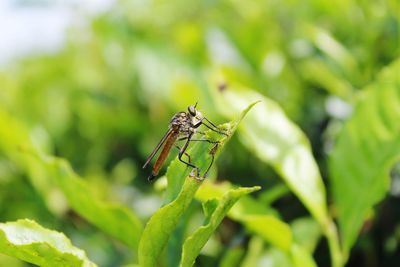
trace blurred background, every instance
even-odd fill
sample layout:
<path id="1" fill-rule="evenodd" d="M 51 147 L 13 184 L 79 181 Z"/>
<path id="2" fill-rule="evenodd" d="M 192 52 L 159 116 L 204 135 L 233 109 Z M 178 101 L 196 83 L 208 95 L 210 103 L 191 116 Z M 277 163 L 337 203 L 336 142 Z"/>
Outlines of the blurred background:
<path id="1" fill-rule="evenodd" d="M 0 5 L 0 107 L 26 126 L 34 143 L 50 154 L 67 159 L 77 173 L 86 179 L 97 193 L 109 200 L 124 203 L 145 221 L 163 202 L 163 194 L 157 186 L 162 187 L 163 177 L 155 185 L 147 182 L 147 174 L 140 167 L 164 133 L 173 114 L 198 101 L 200 110 L 216 123 L 226 122 L 214 106 L 210 91 L 219 85 L 215 78 L 219 72 L 230 80 L 255 90 L 279 103 L 286 113 L 308 136 L 329 192 L 330 185 L 327 179 L 326 160 L 336 135 L 352 112 L 357 93 L 375 78 L 379 71 L 399 57 L 399 4 L 397 0 L 377 1 L 340 0 L 336 1 L 257 0 L 251 1 L 229 0 L 214 1 L 116 0 L 1 0 Z M 134 261 L 133 253 L 81 218 L 60 201 L 50 209 L 23 172 L 0 150 L 0 222 L 11 221 L 21 218 L 32 218 L 49 228 L 63 231 L 75 245 L 85 250 L 89 258 L 101 266 L 124 266 Z M 309 215 L 303 205 L 288 189 L 272 168 L 260 161 L 234 136 L 222 153 L 213 171 L 219 180 L 227 180 L 242 186 L 258 185 L 275 191 L 275 196 L 266 200 L 262 192 L 255 196 L 261 201 L 267 201 L 289 222 Z M 397 266 L 400 255 L 400 178 L 394 169 L 391 194 L 380 206 L 379 219 L 365 226 L 346 266 Z M 248 238 L 239 225 L 226 219 L 218 231 L 212 250 L 205 250 L 199 259 L 200 266 L 220 266 L 226 247 L 247 246 Z M 314 256 L 319 266 L 329 266 L 329 251 L 325 240 L 321 239 L 316 245 Z M 24 263 L 0 254 L 0 266 L 30 266 Z M 263 266 L 285 266 L 269 259 L 265 253 Z"/>

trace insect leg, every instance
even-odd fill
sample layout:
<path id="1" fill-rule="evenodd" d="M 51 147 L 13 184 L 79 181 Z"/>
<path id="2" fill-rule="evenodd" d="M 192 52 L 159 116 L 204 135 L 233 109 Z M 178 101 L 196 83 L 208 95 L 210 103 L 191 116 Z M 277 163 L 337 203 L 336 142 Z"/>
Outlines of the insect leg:
<path id="1" fill-rule="evenodd" d="M 207 139 L 192 139 L 191 137 L 190 141 L 205 141 L 209 143 L 215 144 L 219 144 L 220 143 L 219 141 L 215 141 Z M 188 139 L 188 136 L 185 136 L 178 138 L 177 141 L 180 141 Z M 200 134 L 202 135 L 205 135 L 205 132 L 199 131 L 194 132 Z"/>
<path id="2" fill-rule="evenodd" d="M 221 131 L 222 130 L 213 123 L 209 120 L 208 121 L 207 117 L 204 117 L 204 121 L 205 120 L 216 130 L 218 131 L 215 131 L 221 134 L 225 134 L 224 135 L 228 136 L 225 132 Z"/>
<path id="3" fill-rule="evenodd" d="M 215 141 L 207 139 L 191 139 L 191 141 L 203 141 L 214 144 L 219 144 L 220 142 L 219 141 Z"/>
<path id="4" fill-rule="evenodd" d="M 202 179 L 206 178 L 208 175 L 208 173 L 210 169 L 213 164 L 215 156 L 216 150 L 217 152 L 218 144 L 214 144 L 216 145 L 210 150 L 211 160 L 211 161 L 207 169 L 202 177 Z"/>
<path id="5" fill-rule="evenodd" d="M 183 136 L 179 138 L 178 137 L 177 141 L 187 140 L 189 137 L 190 136 Z"/>
<path id="6" fill-rule="evenodd" d="M 216 127 L 217 128 L 212 128 L 214 127 L 210 126 L 204 122 L 202 122 L 202 124 L 211 130 L 218 133 L 223 135 L 228 136 L 228 134 L 224 132 L 223 132 Z"/>
<path id="7" fill-rule="evenodd" d="M 190 155 L 186 152 L 183 153 L 188 157 L 188 162 L 191 163 L 191 159 Z M 182 149 L 177 145 L 174 146 L 180 151 Z"/>
<path id="8" fill-rule="evenodd" d="M 182 158 L 182 157 L 185 153 L 188 146 L 191 140 L 191 136 L 193 135 L 189 135 L 186 142 L 182 148 L 181 149 L 179 153 L 178 158 L 180 161 L 188 166 L 192 167 L 192 168 L 196 169 L 197 173 L 199 173 L 199 168 L 193 164 L 189 162 L 184 161 Z"/>

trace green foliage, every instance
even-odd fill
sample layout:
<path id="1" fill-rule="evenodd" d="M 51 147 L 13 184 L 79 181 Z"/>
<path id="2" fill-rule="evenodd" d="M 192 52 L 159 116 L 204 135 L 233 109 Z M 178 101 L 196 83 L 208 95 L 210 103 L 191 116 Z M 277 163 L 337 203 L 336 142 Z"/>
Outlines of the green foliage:
<path id="1" fill-rule="evenodd" d="M 28 173 L 32 183 L 41 194 L 48 199 L 48 205 L 51 205 L 52 197 L 49 193 L 53 192 L 57 190 L 61 192 L 70 207 L 84 218 L 115 238 L 124 242 L 136 250 L 142 229 L 142 224 L 138 218 L 131 212 L 124 207 L 116 204 L 111 204 L 101 200 L 91 192 L 90 186 L 75 173 L 73 171 L 68 163 L 64 160 L 40 154 L 29 140 L 29 136 L 22 126 L 17 123 L 13 118 L 4 112 L 0 112 L 0 150 L 6 151 L 19 166 L 21 168 Z"/>
<path id="2" fill-rule="evenodd" d="M 251 193 L 260 189 L 260 187 L 254 187 L 250 188 L 240 188 L 231 190 L 224 194 L 222 198 L 218 200 L 217 205 L 213 207 L 213 212 L 208 212 L 206 222 L 207 223 L 199 228 L 184 241 L 182 255 L 180 266 L 184 267 L 185 266 L 189 267 L 193 265 L 202 248 L 221 222 L 224 217 L 231 207 L 243 196 L 247 194 Z"/>
<path id="3" fill-rule="evenodd" d="M 272 165 L 285 181 L 290 189 L 296 194 L 318 222 L 323 230 L 328 239 L 334 264 L 336 266 L 340 266 L 342 259 L 339 249 L 339 245 L 334 224 L 329 217 L 327 212 L 325 187 L 322 180 L 318 166 L 312 154 L 308 140 L 298 127 L 287 118 L 281 108 L 273 101 L 264 97 L 256 92 L 245 88 L 236 88 L 230 85 L 227 89 L 215 92 L 221 112 L 225 112 L 225 116 L 231 116 L 230 110 L 239 110 L 248 102 L 254 101 L 254 99 L 262 99 L 262 103 L 255 109 L 255 113 L 249 115 L 239 132 L 240 137 L 245 145 L 249 147 L 262 160 Z M 257 227 L 262 227 L 260 221 L 256 223 Z"/>
<path id="4" fill-rule="evenodd" d="M 142 229 L 142 223 L 133 213 L 121 205 L 104 202 L 91 193 L 90 186 L 74 173 L 66 161 L 58 159 L 49 158 L 43 160 L 39 163 L 45 166 L 47 171 L 51 177 L 55 178 L 58 186 L 65 195 L 67 201 L 71 208 L 91 223 L 118 240 L 123 242 L 133 249 L 137 249 Z"/>
<path id="5" fill-rule="evenodd" d="M 248 231 L 252 232 L 263 238 L 265 241 L 269 242 L 285 251 L 289 250 L 292 243 L 292 234 L 288 225 L 277 217 L 276 211 L 273 210 L 264 206 L 249 196 L 242 196 L 228 213 L 228 217 L 244 225 Z M 217 185 L 210 183 L 204 183 L 203 185 L 197 193 L 196 197 L 203 202 L 215 198 L 221 197 L 225 191 L 231 190 L 232 186 L 226 183 L 222 185 Z M 264 226 L 268 224 L 268 228 Z"/>
<path id="6" fill-rule="evenodd" d="M 358 102 L 354 114 L 340 133 L 330 159 L 330 170 L 333 186 L 333 190 L 338 216 L 344 252 L 348 253 L 355 241 L 363 223 L 373 206 L 383 199 L 389 188 L 389 174 L 391 169 L 400 156 L 400 74 L 400 60 L 385 68 L 375 81 L 364 90 Z"/>
<path id="7" fill-rule="evenodd" d="M 261 253 L 262 253 L 263 249 L 264 243 L 262 239 L 258 237 L 254 237 L 250 240 L 249 244 L 248 251 L 241 265 L 241 267 L 249 267 L 256 266 Z"/>
<path id="8" fill-rule="evenodd" d="M 40 266 L 66 266 L 64 267 L 72 266 L 93 267 L 97 266 L 87 258 L 85 252 L 73 246 L 68 238 L 66 238 L 64 234 L 44 228 L 31 220 L 19 220 L 15 222 L 0 223 L 0 251 L 3 253 L 20 259 Z"/>
<path id="9" fill-rule="evenodd" d="M 147 224 L 142 235 L 139 247 L 139 263 L 141 267 L 155 266 L 163 250 L 167 243 L 170 236 L 175 229 L 181 216 L 188 207 L 194 197 L 196 192 L 203 182 L 198 178 L 189 176 L 182 181 L 182 175 L 187 172 L 186 167 L 175 159 L 171 164 L 168 170 L 169 180 L 174 182 L 169 183 L 169 188 L 176 188 L 181 187 L 181 190 L 174 200 L 157 211 L 151 218 Z M 194 158 L 199 159 L 202 164 L 197 166 L 202 170 L 209 164 L 207 159 L 210 152 L 216 156 L 218 151 L 224 146 L 227 140 L 235 131 L 238 125 L 248 112 L 256 103 L 253 103 L 243 110 L 238 118 L 227 124 L 219 127 L 228 133 L 228 137 L 220 137 L 218 146 L 216 151 L 211 152 L 214 148 L 209 148 L 209 153 L 207 153 L 207 146 L 204 145 L 205 142 L 198 142 L 192 149 L 187 152 Z M 210 138 L 211 129 L 205 137 Z M 234 196 L 230 196 L 227 200 L 235 199 Z M 224 204 L 228 206 L 224 208 L 229 209 L 229 203 Z M 197 254 L 190 254 L 194 258 Z M 183 182 L 183 186 L 178 184 Z"/>
<path id="10" fill-rule="evenodd" d="M 316 266 L 311 255 L 314 248 L 308 248 L 318 241 L 318 227 L 312 221 L 307 223 L 303 228 L 299 230 L 300 227 L 296 225 L 291 226 L 280 219 L 276 211 L 266 207 L 254 199 L 249 196 L 243 196 L 229 211 L 227 215 L 231 219 L 240 223 L 250 232 L 276 247 L 280 249 L 289 265 L 296 266 Z M 217 185 L 205 182 L 195 196 L 204 203 L 217 197 L 221 197 L 224 192 L 230 190 L 231 186 L 227 182 L 221 185 Z M 310 231 L 313 235 L 308 234 L 303 234 L 299 231 Z M 248 260 L 244 259 L 244 264 Z"/>
<path id="11" fill-rule="evenodd" d="M 248 119 L 244 122 L 239 132 L 240 137 L 247 146 L 262 160 L 274 166 L 291 189 L 302 201 L 321 225 L 328 223 L 328 218 L 326 204 L 326 193 L 318 167 L 313 157 L 308 140 L 298 127 L 287 118 L 281 108 L 273 101 L 249 89 L 233 88 L 230 86 L 214 98 L 222 100 L 217 103 L 221 111 L 226 113 L 227 116 L 231 116 L 232 112 L 239 110 L 248 103 L 257 100 L 263 100 L 260 104 L 254 108 L 255 112 L 249 115 Z"/>
<path id="12" fill-rule="evenodd" d="M 135 266 L 138 262 L 166 267 L 179 266 L 186 239 L 204 227 L 212 231 L 201 237 L 208 240 L 205 246 L 191 256 L 196 258 L 196 266 L 268 266 L 283 267 L 326 266 L 330 256 L 332 267 L 359 266 L 373 258 L 377 266 L 397 266 L 400 255 L 398 247 L 400 176 L 398 168 L 391 169 L 399 158 L 399 61 L 400 56 L 399 1 L 231 1 L 162 1 L 118 0 L 105 12 L 71 28 L 64 48 L 51 54 L 26 57 L 0 68 L 0 204 L 0 222 L 15 221 L 21 218 L 31 218 L 43 225 L 63 232 L 99 266 Z M 222 141 L 216 152 L 225 151 L 213 166 L 207 179 L 200 183 L 189 177 L 191 170 L 174 158 L 176 151 L 172 151 L 165 175 L 153 186 L 146 182 L 147 172 L 140 169 L 146 157 L 165 131 L 172 114 L 198 101 L 200 110 L 211 120 L 217 122 L 232 118 L 251 103 L 260 100 L 240 125 L 237 135 L 233 133 L 238 121 L 220 125 L 231 132 L 228 138 L 209 132 L 206 137 Z M 239 186 L 251 188 L 259 184 L 262 189 L 255 194 L 242 196 L 227 212 L 223 223 L 215 230 L 211 220 L 224 196 Z M 211 160 L 209 144 L 194 143 L 188 148 L 193 160 L 203 171 Z M 24 267 L 28 265 L 0 254 L 0 266 Z M 29 8 L 30 3 L 20 2 L 16 7 Z M 23 252 L 22 246 L 14 247 L 14 253 Z M 50 0 L 48 5 L 39 5 L 34 8 L 51 8 Z M 327 237 L 328 247 L 320 236 Z M 367 217 L 371 222 L 362 227 Z"/>
<path id="13" fill-rule="evenodd" d="M 158 210 L 151 218 L 146 225 L 140 241 L 138 253 L 139 253 L 139 264 L 141 267 L 156 266 L 159 258 L 172 232 L 175 228 L 180 218 L 191 202 L 195 193 L 201 184 L 202 183 L 193 177 L 187 177 L 180 193 L 176 199 L 167 205 Z"/>

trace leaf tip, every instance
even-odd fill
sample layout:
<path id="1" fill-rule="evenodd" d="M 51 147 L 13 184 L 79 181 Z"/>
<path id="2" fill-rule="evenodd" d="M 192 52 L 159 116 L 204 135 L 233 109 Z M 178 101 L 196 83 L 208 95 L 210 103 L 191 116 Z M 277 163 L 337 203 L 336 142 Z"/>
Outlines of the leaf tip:
<path id="1" fill-rule="evenodd" d="M 236 125 L 238 125 L 243 119 L 247 114 L 257 103 L 261 102 L 261 100 L 256 100 L 258 101 L 253 102 L 246 107 L 240 114 L 237 120 L 236 121 Z"/>
<path id="2" fill-rule="evenodd" d="M 246 189 L 246 193 L 251 193 L 261 190 L 261 186 L 255 186 L 251 187 L 245 188 Z"/>

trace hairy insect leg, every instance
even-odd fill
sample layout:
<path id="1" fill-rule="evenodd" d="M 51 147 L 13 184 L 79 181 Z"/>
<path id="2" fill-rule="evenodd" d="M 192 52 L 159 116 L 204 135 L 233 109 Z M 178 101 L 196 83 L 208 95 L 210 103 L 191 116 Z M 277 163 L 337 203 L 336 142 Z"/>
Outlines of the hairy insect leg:
<path id="1" fill-rule="evenodd" d="M 191 136 L 193 135 L 189 135 L 186 142 L 182 148 L 181 148 L 179 153 L 178 158 L 181 162 L 195 169 L 197 173 L 195 176 L 198 176 L 200 171 L 198 167 L 195 165 L 189 162 L 184 161 L 182 158 L 182 157 L 186 152 L 186 150 L 191 140 Z M 191 174 L 192 176 L 192 173 Z"/>
<path id="2" fill-rule="evenodd" d="M 211 126 L 207 124 L 204 122 L 202 122 L 203 125 L 213 131 L 222 135 L 229 136 L 228 134 L 220 130 L 219 128 L 215 126 Z M 208 119 L 207 121 L 209 122 Z"/>
<path id="3" fill-rule="evenodd" d="M 226 136 L 227 136 L 229 135 L 213 123 L 208 119 L 206 118 L 208 117 L 204 117 L 204 120 L 208 122 L 215 130 L 217 132 Z"/>
<path id="4" fill-rule="evenodd" d="M 195 139 L 191 138 L 190 141 L 203 141 L 214 144 L 218 144 L 221 142 L 217 141 L 216 141 L 204 138 L 205 139 Z M 206 133 L 202 131 L 196 131 L 195 134 L 197 133 L 198 134 L 205 135 Z M 179 138 L 178 141 L 184 140 L 188 138 L 188 136 L 186 136 Z"/>
<path id="5" fill-rule="evenodd" d="M 208 175 L 209 170 L 210 170 L 212 165 L 213 165 L 215 157 L 216 151 L 217 153 L 218 144 L 215 144 L 214 147 L 212 147 L 209 153 L 211 156 L 211 161 L 207 169 L 202 177 L 202 179 L 205 179 Z"/>
<path id="6" fill-rule="evenodd" d="M 219 141 L 215 141 L 207 139 L 191 139 L 191 141 L 202 141 L 207 142 L 213 144 L 219 144 L 220 142 Z"/>
<path id="7" fill-rule="evenodd" d="M 188 159 L 188 162 L 191 163 L 191 156 L 186 152 L 184 152 L 184 155 L 186 155 Z M 181 148 L 177 145 L 175 145 L 176 148 L 180 151 L 181 151 Z"/>

